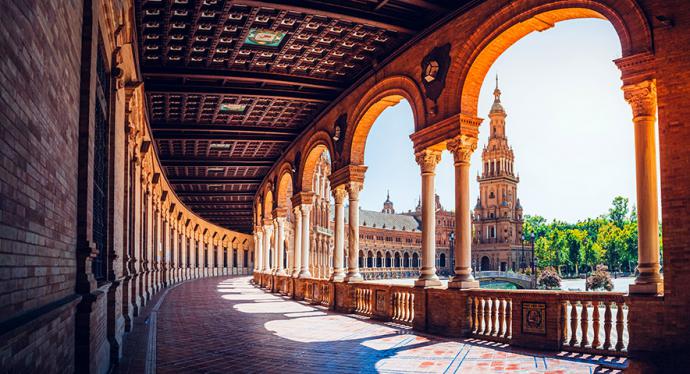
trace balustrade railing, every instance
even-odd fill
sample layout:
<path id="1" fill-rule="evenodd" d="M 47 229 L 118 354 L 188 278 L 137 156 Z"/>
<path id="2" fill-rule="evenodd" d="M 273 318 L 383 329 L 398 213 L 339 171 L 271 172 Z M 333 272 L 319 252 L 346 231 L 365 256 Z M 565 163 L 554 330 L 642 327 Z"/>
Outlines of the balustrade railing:
<path id="1" fill-rule="evenodd" d="M 591 353 L 620 354 L 627 352 L 628 340 L 628 307 L 624 295 L 620 293 L 563 293 L 561 303 L 561 335 L 563 350 Z"/>
<path id="2" fill-rule="evenodd" d="M 321 284 L 321 304 L 325 306 L 329 306 L 331 302 L 331 300 L 330 283 L 327 281 L 323 281 Z"/>
<path id="3" fill-rule="evenodd" d="M 509 292 L 472 291 L 468 299 L 470 314 L 470 331 L 473 336 L 489 340 L 501 342 L 508 342 L 512 337 L 512 316 L 513 307 L 512 299 Z"/>
<path id="4" fill-rule="evenodd" d="M 537 290 L 505 290 L 475 289 L 463 291 L 455 291 L 439 289 L 422 289 L 409 286 L 372 283 L 335 283 L 322 279 L 293 279 L 289 277 L 266 274 L 255 274 L 255 280 L 270 287 L 275 282 L 275 292 L 283 292 L 293 297 L 339 310 L 434 331 L 457 328 L 450 333 L 503 343 L 584 353 L 627 356 L 629 333 L 628 296 L 615 292 L 580 292 Z M 454 305 L 466 304 L 466 309 L 440 312 L 447 304 L 444 300 Z M 456 323 L 458 318 L 464 319 L 462 324 Z M 426 317 L 435 312 L 432 319 Z"/>
<path id="5" fill-rule="evenodd" d="M 372 290 L 368 288 L 355 288 L 355 292 L 354 309 L 355 313 L 369 316 L 373 313 Z"/>
<path id="6" fill-rule="evenodd" d="M 414 294 L 408 289 L 394 288 L 392 294 L 392 314 L 391 319 L 394 321 L 405 324 L 412 324 L 414 317 Z"/>

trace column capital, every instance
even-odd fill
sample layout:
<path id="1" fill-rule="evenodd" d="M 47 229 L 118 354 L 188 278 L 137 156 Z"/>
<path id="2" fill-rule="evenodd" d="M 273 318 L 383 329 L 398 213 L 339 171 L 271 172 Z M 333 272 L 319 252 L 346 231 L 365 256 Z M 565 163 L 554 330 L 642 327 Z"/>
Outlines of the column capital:
<path id="1" fill-rule="evenodd" d="M 637 83 L 624 85 L 622 88 L 625 100 L 631 105 L 633 113 L 633 120 L 640 119 L 644 117 L 650 117 L 654 118 L 656 116 L 657 102 L 656 83 L 654 79 L 644 80 Z"/>
<path id="2" fill-rule="evenodd" d="M 363 183 L 365 174 L 368 166 L 362 165 L 346 165 L 332 172 L 328 178 L 330 182 L 331 186 L 336 186 L 346 184 L 350 182 L 356 182 Z"/>
<path id="3" fill-rule="evenodd" d="M 283 218 L 287 216 L 287 209 L 283 207 L 278 207 L 272 211 L 272 214 L 274 218 L 279 218 L 283 217 Z"/>
<path id="4" fill-rule="evenodd" d="M 349 196 L 350 200 L 357 200 L 358 198 L 359 193 L 362 189 L 363 188 L 363 184 L 364 183 L 360 182 L 351 181 L 346 184 L 345 187 Z"/>
<path id="5" fill-rule="evenodd" d="M 336 204 L 342 204 L 347 196 L 347 192 L 345 186 L 346 185 L 339 185 L 332 189 L 332 193 L 334 197 L 335 203 Z"/>
<path id="6" fill-rule="evenodd" d="M 312 210 L 312 205 L 310 204 L 305 203 L 300 205 L 300 209 L 303 215 L 307 214 L 308 213 Z"/>
<path id="7" fill-rule="evenodd" d="M 293 211 L 296 218 L 300 217 L 301 211 L 301 206 L 299 205 L 293 207 Z"/>
<path id="8" fill-rule="evenodd" d="M 454 156 L 454 160 L 456 165 L 461 164 L 469 164 L 471 156 L 477 147 L 478 141 L 477 137 L 473 136 L 464 135 L 460 135 L 450 140 L 446 143 L 448 149 Z"/>
<path id="9" fill-rule="evenodd" d="M 435 149 L 428 148 L 423 150 L 416 153 L 415 156 L 416 161 L 420 166 L 423 174 L 434 173 L 437 165 L 441 160 L 442 151 Z"/>
<path id="10" fill-rule="evenodd" d="M 297 206 L 302 205 L 311 204 L 313 203 L 315 194 L 312 192 L 298 192 L 293 195 L 291 199 L 293 206 Z"/>

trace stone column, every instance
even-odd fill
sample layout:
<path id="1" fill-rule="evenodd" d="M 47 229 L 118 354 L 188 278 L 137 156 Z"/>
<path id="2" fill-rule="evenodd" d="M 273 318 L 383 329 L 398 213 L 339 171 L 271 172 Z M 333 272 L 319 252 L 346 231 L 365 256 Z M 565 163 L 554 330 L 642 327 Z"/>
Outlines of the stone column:
<path id="1" fill-rule="evenodd" d="M 277 221 L 274 217 L 273 222 L 273 244 L 271 248 L 271 274 L 276 274 L 278 267 L 278 247 L 279 243 L 278 234 L 278 226 Z"/>
<path id="2" fill-rule="evenodd" d="M 256 231 L 256 239 L 254 248 L 255 256 L 254 267 L 254 271 L 260 272 L 262 271 L 263 257 L 262 258 L 263 250 L 263 231 L 261 226 L 256 226 L 255 233 Z"/>
<path id="3" fill-rule="evenodd" d="M 293 267 L 291 275 L 295 278 L 299 276 L 301 267 L 302 241 L 302 215 L 301 210 L 299 206 L 296 206 L 293 208 L 295 220 L 294 229 L 294 243 L 293 247 L 294 257 Z"/>
<path id="4" fill-rule="evenodd" d="M 272 233 L 273 228 L 271 224 L 264 224 L 264 245 L 263 252 L 262 256 L 264 261 L 263 260 L 262 272 L 270 273 L 271 269 L 269 255 L 270 257 L 270 249 L 271 245 L 270 243 L 273 232 Z"/>
<path id="5" fill-rule="evenodd" d="M 349 199 L 348 251 L 348 272 L 344 280 L 351 283 L 363 281 L 359 268 L 357 260 L 359 248 L 359 202 L 358 197 L 362 187 L 362 183 L 358 182 L 349 182 L 346 187 Z"/>
<path id="6" fill-rule="evenodd" d="M 448 150 L 454 155 L 455 179 L 455 208 L 456 216 L 454 262 L 455 260 L 454 275 L 448 284 L 448 288 L 458 288 L 462 289 L 475 288 L 479 288 L 479 282 L 474 279 L 472 275 L 471 258 L 471 218 L 470 214 L 471 210 L 469 193 L 470 185 L 469 168 L 470 170 L 470 159 L 477 146 L 477 138 L 472 136 L 466 136 L 462 135 L 453 139 L 447 143 Z"/>
<path id="7" fill-rule="evenodd" d="M 335 213 L 334 237 L 334 268 L 333 273 L 330 278 L 331 281 L 340 282 L 344 280 L 345 276 L 343 267 L 344 247 L 344 207 L 343 203 L 347 193 L 344 186 L 341 185 L 332 190 L 335 201 L 334 215 Z"/>
<path id="8" fill-rule="evenodd" d="M 415 282 L 415 286 L 420 287 L 440 286 L 441 283 L 436 274 L 435 260 L 435 241 L 436 227 L 434 185 L 435 173 L 435 169 L 441 158 L 441 150 L 426 149 L 416 154 L 416 160 L 421 167 L 422 185 L 422 267 L 419 279 Z"/>
<path id="9" fill-rule="evenodd" d="M 276 267 L 275 267 L 277 275 L 286 275 L 286 273 L 283 265 L 284 259 L 284 236 L 285 217 L 280 216 L 275 219 L 276 223 L 277 231 L 277 245 L 276 243 L 277 260 Z"/>
<path id="10" fill-rule="evenodd" d="M 623 85 L 624 97 L 632 107 L 634 128 L 637 201 L 638 238 L 638 266 L 639 274 L 634 284 L 630 285 L 629 290 L 630 294 L 657 294 L 663 292 L 663 279 L 660 274 L 659 255 L 658 206 L 655 125 L 657 104 L 656 85 L 654 80 L 646 80 L 636 84 Z"/>
<path id="11" fill-rule="evenodd" d="M 299 274 L 299 278 L 311 278 L 311 274 L 309 269 L 310 243 L 310 216 L 311 204 L 302 204 L 300 208 L 302 216 L 302 237 L 301 242 L 302 246 L 301 263 L 301 270 Z"/>

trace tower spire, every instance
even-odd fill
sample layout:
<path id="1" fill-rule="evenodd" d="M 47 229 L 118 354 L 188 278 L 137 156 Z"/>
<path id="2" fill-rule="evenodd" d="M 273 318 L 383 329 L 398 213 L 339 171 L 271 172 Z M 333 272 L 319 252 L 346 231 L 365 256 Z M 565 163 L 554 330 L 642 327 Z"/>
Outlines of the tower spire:
<path id="1" fill-rule="evenodd" d="M 490 111 L 490 115 L 496 113 L 498 113 L 505 114 L 505 110 L 502 106 L 500 98 L 501 94 L 501 90 L 499 89 L 498 80 L 498 76 L 497 74 L 495 78 L 496 80 L 496 85 L 493 93 L 494 97 L 494 101 Z"/>
<path id="2" fill-rule="evenodd" d="M 500 103 L 500 98 L 501 92 L 499 88 L 499 81 L 498 74 L 496 74 L 495 81 L 496 79 L 496 84 L 495 88 L 494 93 L 493 92 L 495 98 L 494 103 Z"/>

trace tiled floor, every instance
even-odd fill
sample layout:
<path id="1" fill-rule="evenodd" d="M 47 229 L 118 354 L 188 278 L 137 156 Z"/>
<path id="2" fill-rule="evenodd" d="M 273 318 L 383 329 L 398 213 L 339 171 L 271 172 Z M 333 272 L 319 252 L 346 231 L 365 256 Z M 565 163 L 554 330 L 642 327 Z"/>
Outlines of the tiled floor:
<path id="1" fill-rule="evenodd" d="M 157 373 L 366 373 L 370 372 L 393 373 L 471 373 L 486 372 L 507 373 L 594 373 L 597 368 L 596 362 L 548 354 L 520 351 L 491 343 L 469 340 L 454 340 L 420 334 L 403 327 L 375 322 L 356 316 L 333 313 L 317 307 L 267 293 L 251 285 L 248 277 L 198 279 L 180 285 L 168 293 L 157 315 Z"/>

